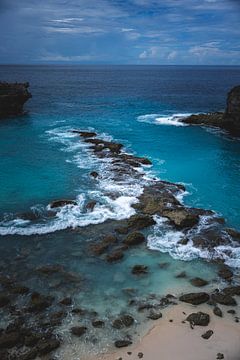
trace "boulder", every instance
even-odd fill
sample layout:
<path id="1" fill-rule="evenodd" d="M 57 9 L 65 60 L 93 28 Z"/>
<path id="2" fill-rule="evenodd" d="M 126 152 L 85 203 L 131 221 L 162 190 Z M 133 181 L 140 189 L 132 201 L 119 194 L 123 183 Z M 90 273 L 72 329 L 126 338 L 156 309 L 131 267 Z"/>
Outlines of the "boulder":
<path id="1" fill-rule="evenodd" d="M 90 176 L 91 176 L 96 179 L 96 178 L 100 177 L 99 176 L 98 172 L 94 171 L 93 170 L 90 174 Z"/>
<path id="2" fill-rule="evenodd" d="M 233 277 L 233 273 L 231 269 L 228 266 L 224 265 L 226 266 L 222 266 L 220 270 L 218 271 L 218 275 L 222 278 L 227 281 L 231 281 L 232 277 Z"/>
<path id="3" fill-rule="evenodd" d="M 119 348 L 126 347 L 132 344 L 132 341 L 128 340 L 119 340 L 115 341 L 115 347 Z"/>
<path id="4" fill-rule="evenodd" d="M 94 132 L 83 131 L 77 130 L 73 130 L 72 132 L 74 133 L 78 133 L 81 137 L 88 138 L 96 137 L 98 135 Z"/>
<path id="5" fill-rule="evenodd" d="M 213 312 L 216 316 L 221 317 L 223 316 L 222 311 L 219 307 L 215 306 L 213 310 Z"/>
<path id="6" fill-rule="evenodd" d="M 92 322 L 92 326 L 96 328 L 100 328 L 104 327 L 105 324 L 104 321 L 100 320 L 95 320 L 93 321 Z"/>
<path id="7" fill-rule="evenodd" d="M 239 286 L 235 285 L 237 286 L 231 286 L 227 287 L 224 289 L 223 290 L 224 293 L 229 295 L 232 296 L 236 296 L 234 295 L 240 296 L 240 286 L 238 285 Z"/>
<path id="8" fill-rule="evenodd" d="M 131 216 L 128 221 L 128 227 L 133 229 L 136 230 L 140 230 L 145 228 L 156 224 L 155 220 L 150 216 L 141 214 L 138 214 Z"/>
<path id="9" fill-rule="evenodd" d="M 45 296 L 40 294 L 36 292 L 35 292 L 33 293 L 32 293 L 28 309 L 29 312 L 38 312 L 42 311 L 51 306 L 53 301 L 53 297 L 49 296 Z"/>
<path id="10" fill-rule="evenodd" d="M 23 115 L 24 113 L 23 107 L 27 100 L 31 98 L 32 96 L 30 92 L 28 91 L 29 85 L 29 83 L 12 83 L 0 82 L 0 118 L 3 118 L 11 116 Z"/>
<path id="11" fill-rule="evenodd" d="M 198 313 L 193 313 L 188 316 L 186 320 L 192 325 L 195 326 L 195 325 L 202 326 L 208 326 L 208 325 L 210 321 L 210 316 L 208 314 L 201 312 L 196 312 Z"/>
<path id="12" fill-rule="evenodd" d="M 162 313 L 157 311 L 153 309 L 152 309 L 148 315 L 147 317 L 152 320 L 157 320 L 161 318 L 162 318 Z"/>
<path id="13" fill-rule="evenodd" d="M 129 246 L 133 246 L 138 245 L 144 242 L 145 242 L 145 238 L 143 234 L 139 232 L 131 232 L 123 241 L 125 245 Z"/>
<path id="14" fill-rule="evenodd" d="M 87 329 L 86 327 L 82 326 L 76 326 L 71 328 L 71 333 L 76 336 L 79 337 L 80 337 L 86 333 Z"/>
<path id="15" fill-rule="evenodd" d="M 213 301 L 219 304 L 230 306 L 236 306 L 237 304 L 236 300 L 231 296 L 222 292 L 217 292 L 213 294 L 212 295 L 211 297 Z"/>
<path id="16" fill-rule="evenodd" d="M 77 205 L 77 202 L 73 200 L 64 199 L 62 200 L 56 200 L 51 202 L 50 204 L 50 208 L 55 208 L 62 207 L 68 205 Z"/>
<path id="17" fill-rule="evenodd" d="M 213 335 L 213 331 L 212 330 L 208 330 L 208 331 L 201 335 L 202 338 L 207 340 Z"/>
<path id="18" fill-rule="evenodd" d="M 60 347 L 60 342 L 58 338 L 56 337 L 41 339 L 38 343 L 37 347 L 38 351 L 38 353 L 40 357 L 46 355 Z"/>
<path id="19" fill-rule="evenodd" d="M 93 211 L 97 203 L 96 201 L 91 201 L 86 204 L 86 209 L 91 212 Z"/>
<path id="20" fill-rule="evenodd" d="M 124 327 L 129 327 L 133 325 L 134 323 L 134 318 L 130 315 L 123 315 L 113 321 L 112 326 L 117 329 L 120 329 Z"/>
<path id="21" fill-rule="evenodd" d="M 124 255 L 122 251 L 121 250 L 117 250 L 115 251 L 111 252 L 113 253 L 108 254 L 106 258 L 107 262 L 111 263 L 114 262 L 118 261 L 123 259 Z"/>
<path id="22" fill-rule="evenodd" d="M 201 292 L 197 293 L 191 293 L 185 294 L 179 297 L 179 300 L 183 302 L 189 303 L 193 305 L 198 305 L 207 302 L 209 299 L 210 298 L 208 294 L 204 292 Z"/>
<path id="23" fill-rule="evenodd" d="M 196 277 L 196 278 L 191 279 L 190 282 L 193 286 L 198 287 L 202 287 L 207 285 L 208 283 L 209 282 L 201 278 Z"/>

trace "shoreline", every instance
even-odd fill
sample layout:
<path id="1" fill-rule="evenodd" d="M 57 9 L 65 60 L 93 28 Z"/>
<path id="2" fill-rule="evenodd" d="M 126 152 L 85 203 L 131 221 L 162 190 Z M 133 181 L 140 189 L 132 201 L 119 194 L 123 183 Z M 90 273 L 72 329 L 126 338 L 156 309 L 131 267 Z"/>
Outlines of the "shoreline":
<path id="1" fill-rule="evenodd" d="M 87 357 L 83 360 L 111 360 L 122 359 L 137 360 L 141 358 L 148 360 L 171 360 L 176 359 L 193 360 L 212 360 L 217 359 L 217 354 L 223 354 L 225 360 L 239 360 L 240 348 L 240 327 L 239 323 L 235 322 L 230 314 L 225 314 L 223 318 L 218 317 L 212 314 L 209 307 L 205 305 L 195 306 L 179 304 L 164 310 L 162 319 L 156 321 L 149 331 L 144 335 L 134 344 L 124 349 L 117 350 L 106 354 L 94 357 Z M 196 326 L 192 330 L 188 322 L 182 323 L 190 313 L 195 311 L 201 311 L 209 314 L 211 320 L 208 326 Z M 210 329 L 213 331 L 213 335 L 208 339 L 204 339 L 200 336 Z"/>

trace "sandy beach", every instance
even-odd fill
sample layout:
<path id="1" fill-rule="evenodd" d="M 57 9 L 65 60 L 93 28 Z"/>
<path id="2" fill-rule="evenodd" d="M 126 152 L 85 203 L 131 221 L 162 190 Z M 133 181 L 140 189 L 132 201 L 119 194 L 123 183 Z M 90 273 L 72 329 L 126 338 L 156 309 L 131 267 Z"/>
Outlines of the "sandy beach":
<path id="1" fill-rule="evenodd" d="M 112 360 L 123 359 L 136 360 L 142 357 L 144 360 L 171 360 L 175 359 L 182 360 L 213 360 L 218 358 L 216 354 L 223 354 L 225 360 L 240 360 L 240 324 L 235 322 L 234 317 L 230 314 L 224 313 L 223 319 L 212 314 L 212 309 L 208 306 L 204 305 L 195 307 L 190 305 L 180 304 L 167 309 L 163 313 L 163 318 L 157 321 L 150 331 L 137 343 L 108 355 L 97 357 L 98 360 Z M 190 313 L 199 311 L 205 312 L 210 315 L 210 322 L 208 326 L 196 326 L 192 330 L 188 322 L 182 323 Z M 213 330 L 213 334 L 207 341 L 200 336 L 209 330 Z"/>

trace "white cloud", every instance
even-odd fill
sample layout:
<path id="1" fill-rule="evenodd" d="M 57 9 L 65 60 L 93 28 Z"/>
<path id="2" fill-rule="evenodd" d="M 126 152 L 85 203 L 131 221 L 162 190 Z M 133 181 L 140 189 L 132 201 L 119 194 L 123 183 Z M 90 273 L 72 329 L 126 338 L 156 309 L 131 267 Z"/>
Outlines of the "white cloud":
<path id="1" fill-rule="evenodd" d="M 168 54 L 167 59 L 170 60 L 174 60 L 177 56 L 177 51 L 173 50 L 175 51 L 172 51 Z"/>
<path id="2" fill-rule="evenodd" d="M 56 62 L 71 62 L 92 61 L 96 60 L 96 56 L 92 55 L 83 55 L 69 56 L 65 56 L 58 54 L 47 54 L 43 56 L 42 56 L 35 60 L 45 61 Z"/>

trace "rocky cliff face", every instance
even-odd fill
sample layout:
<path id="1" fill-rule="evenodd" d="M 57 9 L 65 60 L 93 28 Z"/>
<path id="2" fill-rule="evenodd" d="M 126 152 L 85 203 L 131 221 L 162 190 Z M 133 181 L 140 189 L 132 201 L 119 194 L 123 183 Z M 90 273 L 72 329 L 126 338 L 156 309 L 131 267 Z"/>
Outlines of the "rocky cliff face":
<path id="1" fill-rule="evenodd" d="M 32 97 L 31 93 L 28 91 L 29 85 L 29 83 L 12 83 L 0 82 L 0 118 L 3 118 L 11 116 L 22 115 L 24 112 L 23 107 L 25 103 L 28 99 Z"/>
<path id="2" fill-rule="evenodd" d="M 227 104 L 225 112 L 218 112 L 206 114 L 191 115 L 191 116 L 182 121 L 189 124 L 198 125 L 213 126 L 221 128 L 227 131 L 234 136 L 240 136 L 240 86 L 236 86 L 228 93 Z"/>

